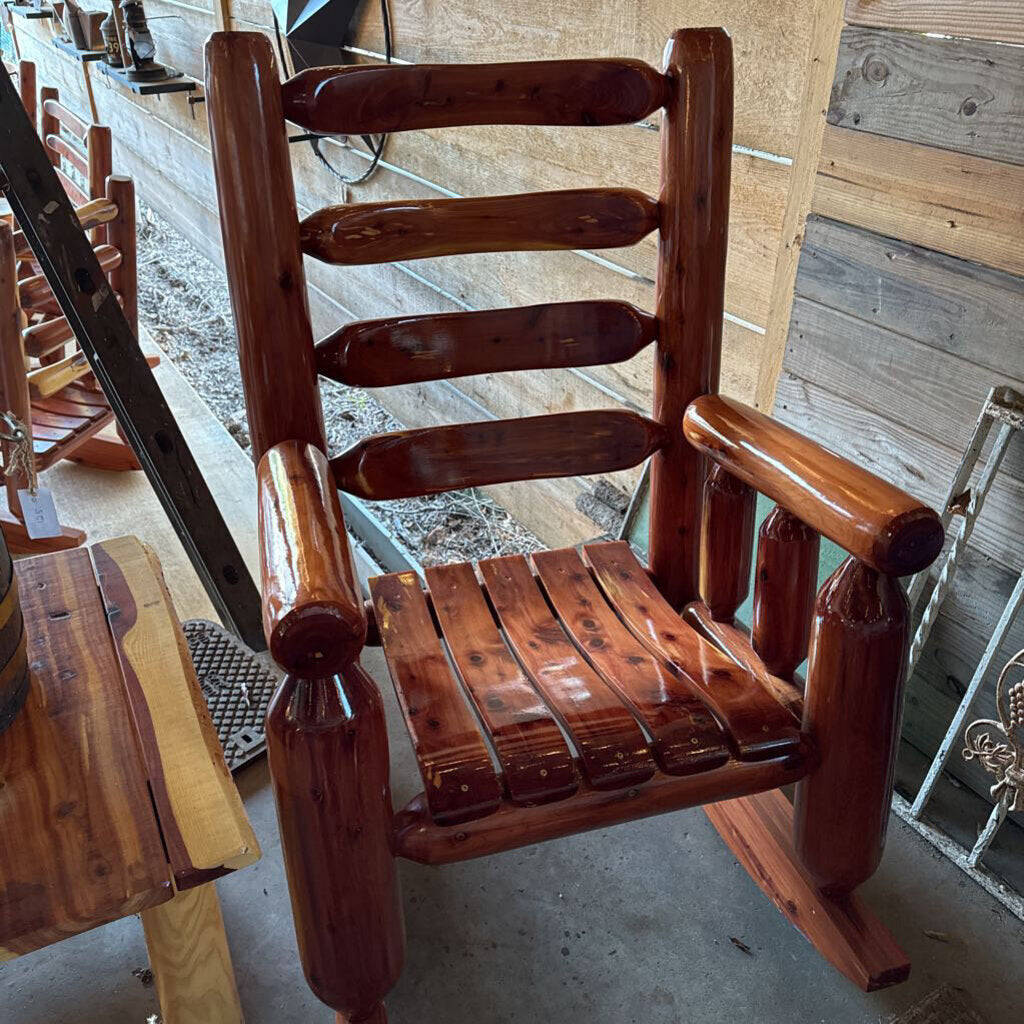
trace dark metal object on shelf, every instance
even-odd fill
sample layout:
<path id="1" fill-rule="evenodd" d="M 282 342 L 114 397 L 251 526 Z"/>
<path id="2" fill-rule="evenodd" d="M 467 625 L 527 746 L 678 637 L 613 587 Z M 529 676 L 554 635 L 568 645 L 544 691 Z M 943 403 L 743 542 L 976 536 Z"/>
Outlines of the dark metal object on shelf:
<path id="1" fill-rule="evenodd" d="M 259 596 L 244 561 L 101 268 L 8 73 L 0 72 L 0 181 L 5 180 L 5 194 L 63 314 L 68 321 L 127 438 L 221 618 L 253 650 L 265 649 Z"/>
<path id="2" fill-rule="evenodd" d="M 98 67 L 101 72 L 138 95 L 153 95 L 176 92 L 190 92 L 198 89 L 198 83 L 181 72 L 169 67 L 164 67 L 164 76 L 158 79 L 139 81 L 129 77 L 128 68 L 114 67 L 106 63 L 99 63 Z"/>
<path id="3" fill-rule="evenodd" d="M 126 57 L 130 56 L 131 63 L 126 69 L 127 78 L 134 82 L 152 82 L 162 80 L 167 77 L 168 69 L 155 60 L 156 46 L 148 26 L 142 0 L 120 0 L 120 7 L 123 15 L 125 39 L 127 50 Z"/>

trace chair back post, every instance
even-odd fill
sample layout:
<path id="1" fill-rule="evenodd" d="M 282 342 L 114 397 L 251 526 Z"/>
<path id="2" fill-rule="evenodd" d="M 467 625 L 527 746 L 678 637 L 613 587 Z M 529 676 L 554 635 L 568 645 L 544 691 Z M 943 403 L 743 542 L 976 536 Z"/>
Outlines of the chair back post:
<path id="1" fill-rule="evenodd" d="M 730 36 L 722 29 L 688 29 L 674 33 L 667 48 L 665 70 L 671 88 L 661 127 L 660 239 L 656 289 L 658 336 L 654 378 L 654 417 L 666 427 L 666 444 L 651 460 L 650 488 L 649 561 L 660 591 L 676 609 L 698 597 L 701 506 L 706 465 L 704 457 L 687 443 L 682 432 L 683 414 L 691 400 L 718 389 L 729 206 L 733 100 L 732 52 Z"/>
<path id="2" fill-rule="evenodd" d="M 104 197 L 107 193 L 107 180 L 112 173 L 112 136 L 110 127 L 94 124 L 86 132 L 85 145 L 87 161 L 87 192 L 90 200 Z M 91 238 L 94 246 L 108 242 L 111 229 L 104 224 L 92 229 Z"/>
<path id="3" fill-rule="evenodd" d="M 53 86 L 43 86 L 39 91 L 39 134 L 44 143 L 44 148 L 50 161 L 54 166 L 59 167 L 61 162 L 60 155 L 45 143 L 47 136 L 60 134 L 60 121 L 56 116 L 46 110 L 46 104 L 49 99 L 59 103 L 59 91 Z"/>
<path id="4" fill-rule="evenodd" d="M 12 226 L 0 220 L 0 397 L 2 401 L 2 411 L 10 412 L 31 432 L 31 405 L 22 338 L 22 316 L 18 287 L 18 263 L 15 253 Z M 4 464 L 8 469 L 5 480 L 10 512 L 18 518 L 22 517 L 18 490 L 29 485 L 25 472 L 11 472 L 11 446 L 4 442 Z"/>
<path id="5" fill-rule="evenodd" d="M 281 87 L 269 41 L 259 33 L 217 32 L 206 42 L 206 94 L 225 257 L 255 462 L 274 444 L 290 440 L 311 444 L 324 451 L 326 446 L 316 374 L 314 348 L 299 235 L 299 223 L 281 99 Z"/>
<path id="6" fill-rule="evenodd" d="M 108 232 L 105 241 L 120 253 L 120 263 L 108 273 L 112 289 L 121 297 L 123 312 L 138 340 L 138 300 L 136 210 L 134 182 L 130 177 L 109 174 L 104 183 L 106 198 L 117 206 L 117 214 L 109 224 L 101 226 Z"/>
<path id="7" fill-rule="evenodd" d="M 34 62 L 23 59 L 18 62 L 18 85 L 20 98 L 33 126 L 37 126 L 37 98 L 36 89 L 37 85 L 36 68 Z"/>

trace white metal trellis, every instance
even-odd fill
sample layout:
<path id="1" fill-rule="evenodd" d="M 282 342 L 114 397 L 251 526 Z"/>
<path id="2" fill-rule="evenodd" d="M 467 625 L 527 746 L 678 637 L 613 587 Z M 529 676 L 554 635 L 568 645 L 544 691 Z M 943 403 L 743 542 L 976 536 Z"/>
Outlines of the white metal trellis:
<path id="1" fill-rule="evenodd" d="M 1000 721 L 979 720 L 964 727 L 975 699 L 1013 623 L 1024 604 L 1024 574 L 1022 570 L 913 803 L 897 798 L 894 806 L 899 814 L 1024 920 L 1024 901 L 980 871 L 982 858 L 1010 810 L 1024 805 L 1024 739 L 1019 737 L 1024 716 L 1024 680 L 1014 683 L 1010 678 L 1011 670 L 1024 665 L 1024 651 L 1019 653 L 1003 668 L 996 687 Z M 1024 396 L 1007 386 L 991 389 L 947 495 L 941 517 L 946 528 L 956 513 L 964 516 L 946 556 L 908 654 L 908 676 L 912 674 L 955 575 L 967 543 L 1014 434 L 1024 430 Z M 969 853 L 920 819 L 959 737 L 965 759 L 976 759 L 998 778 L 992 792 L 996 802 L 986 825 Z M 998 424 L 998 430 L 987 461 L 972 491 L 967 488 L 990 432 Z M 929 575 L 925 571 L 912 580 L 907 594 L 913 607 L 922 594 Z"/>

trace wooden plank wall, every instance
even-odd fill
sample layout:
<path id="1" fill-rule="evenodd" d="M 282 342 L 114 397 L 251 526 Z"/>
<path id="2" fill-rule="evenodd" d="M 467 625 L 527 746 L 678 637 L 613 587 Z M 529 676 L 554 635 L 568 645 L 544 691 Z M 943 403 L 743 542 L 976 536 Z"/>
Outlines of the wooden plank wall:
<path id="1" fill-rule="evenodd" d="M 847 0 L 831 95 L 800 257 L 775 411 L 778 417 L 933 503 L 941 502 L 990 386 L 1001 383 L 1024 389 L 1024 49 L 1006 44 L 1023 42 L 1024 3 L 981 0 Z M 1003 465 L 911 689 L 903 734 L 923 752 L 934 753 L 1024 561 L 1024 439 L 1018 439 Z M 952 759 L 955 773 L 984 796 L 993 779 L 957 756 Z M 1000 664 L 1024 645 L 1024 618 L 1011 630 Z M 994 718 L 993 676 L 976 714 Z"/>
<path id="2" fill-rule="evenodd" d="M 400 60 L 455 62 L 616 55 L 639 57 L 659 67 L 665 40 L 679 25 L 726 24 L 735 39 L 737 96 L 723 385 L 727 392 L 753 398 L 798 133 L 813 11 L 840 0 L 640 0 L 626 5 L 585 0 L 571 8 L 528 0 L 498 7 L 464 0 L 392 0 L 395 53 Z M 658 133 L 654 124 L 595 130 L 493 127 L 414 132 L 391 137 L 382 170 L 370 182 L 351 191 L 353 200 L 471 195 L 598 185 L 631 185 L 657 193 Z M 650 239 L 634 249 L 591 254 L 501 254 L 418 261 L 396 266 L 340 269 L 307 262 L 316 333 L 323 334 L 346 319 L 409 312 L 479 308 L 572 298 L 622 298 L 652 309 L 655 245 Z M 219 263 L 221 254 L 205 112 L 178 95 L 150 98 L 134 96 L 92 72 L 99 117 L 114 129 L 116 168 L 136 176 L 141 196 Z M 621 405 L 646 411 L 650 407 L 651 353 L 617 366 L 492 376 L 392 389 L 377 396 L 400 420 L 410 425 Z M 202 80 L 202 45 L 224 8 L 231 28 L 272 32 L 268 0 L 150 0 L 147 4 L 161 59 Z M 575 542 L 600 530 L 576 505 L 594 480 L 569 480 L 494 488 L 499 499 L 550 544 Z M 73 108 L 86 109 L 81 68 L 49 44 L 49 23 L 17 22 L 23 55 L 38 62 L 40 84 L 57 84 Z M 303 213 L 339 200 L 341 187 L 304 144 L 291 147 L 299 203 Z M 378 61 L 384 48 L 378 4 L 365 3 L 346 60 Z M 346 175 L 364 170 L 366 160 L 332 142 L 323 150 Z M 614 476 L 619 487 L 631 488 L 637 471 Z"/>

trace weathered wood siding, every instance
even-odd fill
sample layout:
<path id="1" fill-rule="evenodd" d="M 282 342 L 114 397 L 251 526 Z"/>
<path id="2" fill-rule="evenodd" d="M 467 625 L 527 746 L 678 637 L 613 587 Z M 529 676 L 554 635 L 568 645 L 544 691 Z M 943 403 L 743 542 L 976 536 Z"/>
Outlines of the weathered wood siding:
<path id="1" fill-rule="evenodd" d="M 732 394 L 753 397 L 790 179 L 789 160 L 797 144 L 812 11 L 826 1 L 644 0 L 628 4 L 585 2 L 571 8 L 528 0 L 495 8 L 464 0 L 392 0 L 395 54 L 400 60 L 453 62 L 611 55 L 639 57 L 658 67 L 669 32 L 682 25 L 725 24 L 735 39 L 737 98 L 723 387 Z M 496 193 L 600 185 L 631 185 L 657 193 L 658 133 L 656 123 L 605 130 L 489 127 L 412 132 L 391 137 L 381 172 L 351 193 L 353 201 Z M 485 255 L 426 260 L 382 267 L 332 268 L 307 260 L 314 328 L 321 335 L 349 318 L 438 310 L 470 309 L 572 298 L 621 298 L 653 309 L 654 238 L 632 249 L 601 252 L 600 261 L 578 253 Z M 205 108 L 189 106 L 184 96 L 136 97 L 91 70 L 99 118 L 114 129 L 116 169 L 136 176 L 140 194 L 218 263 L 222 255 Z M 617 366 L 481 377 L 393 389 L 378 394 L 382 402 L 407 425 L 622 405 L 643 410 L 650 408 L 651 352 Z M 576 505 L 577 497 L 593 488 L 593 479 L 494 487 L 499 499 L 549 543 L 575 542 L 600 530 Z M 217 27 L 219 0 L 147 0 L 160 59 L 202 80 L 204 39 Z M 50 45 L 50 23 L 17 21 L 23 55 L 39 64 L 39 84 L 56 84 L 72 108 L 87 110 L 82 67 Z M 303 144 L 291 147 L 298 201 L 303 214 L 340 199 L 340 185 Z M 346 60 L 377 61 L 384 48 L 377 4 L 365 4 Z M 224 0 L 231 28 L 272 32 L 268 0 Z M 346 175 L 365 170 L 366 159 L 330 141 L 323 150 Z M 634 471 L 613 476 L 617 485 L 629 488 L 638 474 Z"/>
<path id="2" fill-rule="evenodd" d="M 774 408 L 778 417 L 933 503 L 941 502 L 990 386 L 1005 383 L 1024 391 L 1024 51 L 1003 42 L 1020 43 L 1024 6 L 1019 2 L 848 0 L 815 180 L 803 233 L 791 315 Z M 1024 439 L 1016 440 L 1001 469 L 909 692 L 903 734 L 926 754 L 934 754 L 1024 561 Z M 951 770 L 986 797 L 992 777 L 954 755 Z M 1024 645 L 1023 620 L 1017 622 L 1001 653 L 1002 662 Z M 993 674 L 975 712 L 994 718 Z"/>

